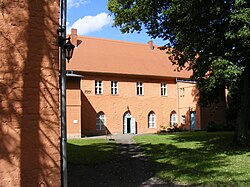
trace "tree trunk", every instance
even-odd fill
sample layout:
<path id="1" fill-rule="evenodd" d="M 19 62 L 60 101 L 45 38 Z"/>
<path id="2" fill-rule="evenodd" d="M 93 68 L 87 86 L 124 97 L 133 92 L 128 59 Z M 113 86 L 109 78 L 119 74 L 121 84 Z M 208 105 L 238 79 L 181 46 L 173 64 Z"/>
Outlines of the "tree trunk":
<path id="1" fill-rule="evenodd" d="M 244 75 L 244 78 L 242 86 L 241 95 L 241 103 L 240 108 L 238 112 L 237 121 L 237 125 L 234 137 L 233 145 L 235 146 L 242 147 L 246 147 L 248 143 L 248 140 L 247 135 L 249 122 L 250 117 L 247 115 L 250 115 L 250 78 L 249 71 L 246 71 Z"/>

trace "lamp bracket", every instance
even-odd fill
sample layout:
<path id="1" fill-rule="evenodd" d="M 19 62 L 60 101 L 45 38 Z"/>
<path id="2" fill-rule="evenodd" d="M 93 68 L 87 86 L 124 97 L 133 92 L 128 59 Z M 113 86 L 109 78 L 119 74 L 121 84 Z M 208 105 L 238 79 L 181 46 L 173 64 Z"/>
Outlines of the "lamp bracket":
<path id="1" fill-rule="evenodd" d="M 64 33 L 66 29 L 64 27 L 60 26 L 59 27 L 57 30 L 57 33 L 60 35 L 62 35 L 63 31 Z"/>
<path id="2" fill-rule="evenodd" d="M 65 38 L 62 36 L 58 36 L 58 44 L 61 48 L 62 47 L 66 44 L 63 42 L 67 41 L 70 41 L 71 38 L 70 37 L 66 38 Z"/>
<path id="3" fill-rule="evenodd" d="M 66 38 L 61 35 L 65 32 L 66 29 L 64 27 L 60 26 L 59 27 L 57 30 L 58 36 L 57 40 L 58 46 L 63 47 L 63 45 L 65 44 L 65 40 L 66 41 L 70 38 Z"/>
<path id="4" fill-rule="evenodd" d="M 63 37 L 62 35 L 63 31 L 64 33 L 66 29 L 61 27 L 61 25 L 57 30 L 58 36 L 57 40 L 58 46 L 63 47 L 65 43 L 63 42 L 68 41 L 70 40 L 70 36 L 67 38 Z"/>

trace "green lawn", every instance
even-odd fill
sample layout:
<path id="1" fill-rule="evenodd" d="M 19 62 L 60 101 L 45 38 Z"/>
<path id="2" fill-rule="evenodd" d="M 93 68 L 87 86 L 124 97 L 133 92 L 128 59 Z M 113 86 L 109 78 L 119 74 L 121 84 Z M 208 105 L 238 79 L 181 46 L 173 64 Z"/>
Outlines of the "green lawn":
<path id="1" fill-rule="evenodd" d="M 186 132 L 184 133 L 177 133 L 161 135 L 146 135 L 134 137 L 135 141 L 143 148 L 147 157 L 154 163 L 154 168 L 151 169 L 155 172 L 155 175 L 170 183 L 177 184 L 211 186 L 250 186 L 250 148 L 240 149 L 233 148 L 229 146 L 232 139 L 233 133 L 231 132 L 218 132 L 214 133 L 200 132 Z"/>
<path id="2" fill-rule="evenodd" d="M 105 139 L 69 139 L 67 144 L 68 162 L 71 164 L 96 164 L 106 162 L 110 160 L 114 157 L 116 148 L 115 147 L 115 142 L 112 142 Z"/>

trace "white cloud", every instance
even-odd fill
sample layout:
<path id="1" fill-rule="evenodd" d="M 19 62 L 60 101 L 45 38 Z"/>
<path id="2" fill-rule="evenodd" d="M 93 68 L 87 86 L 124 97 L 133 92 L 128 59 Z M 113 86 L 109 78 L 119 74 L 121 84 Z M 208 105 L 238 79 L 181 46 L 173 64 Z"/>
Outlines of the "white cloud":
<path id="1" fill-rule="evenodd" d="M 69 29 L 68 31 L 72 28 L 76 28 L 79 35 L 84 35 L 88 33 L 93 32 L 100 30 L 105 26 L 111 24 L 112 24 L 113 21 L 111 16 L 106 13 L 102 12 L 104 13 L 97 14 L 96 16 L 86 16 L 84 17 L 79 19 L 75 22 L 73 24 Z"/>
<path id="2" fill-rule="evenodd" d="M 90 0 L 68 0 L 67 3 L 67 5 L 69 9 L 73 8 L 77 8 L 81 5 L 84 5 L 90 3 Z"/>

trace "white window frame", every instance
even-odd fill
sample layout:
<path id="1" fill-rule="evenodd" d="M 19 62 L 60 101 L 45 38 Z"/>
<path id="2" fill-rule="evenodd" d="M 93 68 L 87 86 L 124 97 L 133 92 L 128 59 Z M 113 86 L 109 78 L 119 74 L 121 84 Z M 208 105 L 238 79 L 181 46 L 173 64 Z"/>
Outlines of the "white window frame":
<path id="1" fill-rule="evenodd" d="M 114 95 L 118 95 L 118 81 L 111 81 L 111 94 Z"/>
<path id="2" fill-rule="evenodd" d="M 95 80 L 95 94 L 97 95 L 99 95 L 103 94 L 103 82 L 99 80 Z"/>
<path id="3" fill-rule="evenodd" d="M 170 127 L 174 127 L 175 124 L 177 124 L 177 113 L 176 112 L 172 112 L 170 118 Z"/>
<path id="4" fill-rule="evenodd" d="M 106 126 L 106 121 L 105 114 L 103 112 L 99 112 L 96 117 L 96 130 L 99 130 L 97 131 L 101 130 L 105 130 Z"/>
<path id="5" fill-rule="evenodd" d="M 154 112 L 152 111 L 151 111 L 148 116 L 148 128 L 156 128 L 156 116 Z"/>
<path id="6" fill-rule="evenodd" d="M 180 97 L 184 97 L 185 95 L 185 88 L 180 88 Z"/>
<path id="7" fill-rule="evenodd" d="M 168 83 L 165 82 L 161 83 L 161 96 L 167 96 L 168 95 L 167 92 L 167 84 Z"/>
<path id="8" fill-rule="evenodd" d="M 182 125 L 185 125 L 186 123 L 186 116 L 184 115 L 181 116 L 182 120 Z"/>
<path id="9" fill-rule="evenodd" d="M 136 83 L 137 91 L 137 95 L 142 96 L 144 95 L 143 82 L 140 82 L 140 81 Z"/>

